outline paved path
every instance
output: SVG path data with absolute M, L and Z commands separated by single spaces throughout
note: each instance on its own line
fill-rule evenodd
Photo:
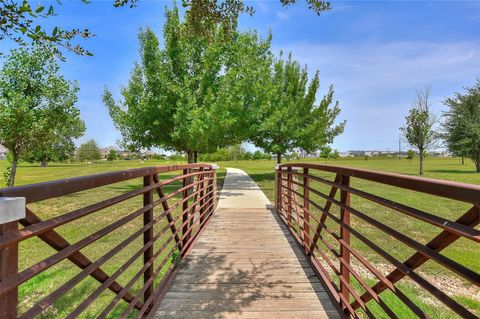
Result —
M 338 316 L 327 294 L 284 225 L 274 214 L 270 203 L 264 194 L 250 177 L 243 170 L 228 168 L 219 203 L 214 216 L 192 250 L 191 254 L 181 262 L 178 273 L 157 312 L 155 318 L 239 318 L 290 319 L 333 318 Z

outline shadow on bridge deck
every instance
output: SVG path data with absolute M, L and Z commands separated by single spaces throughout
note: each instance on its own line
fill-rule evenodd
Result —
M 274 211 L 265 195 L 247 174 L 237 169 L 228 169 L 218 206 L 214 216 L 188 256 L 181 262 L 177 274 L 156 313 L 155 318 L 282 318 L 339 318 L 337 311 L 325 290 L 284 225 Z

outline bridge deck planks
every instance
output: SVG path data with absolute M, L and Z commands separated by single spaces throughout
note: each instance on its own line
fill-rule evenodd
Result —
M 189 255 L 180 264 L 177 274 L 156 313 L 155 318 L 258 318 L 271 319 L 296 318 L 300 319 L 323 318 L 339 318 L 338 314 L 324 288 L 310 267 L 299 248 L 289 234 L 286 228 L 274 214 L 268 201 L 251 179 L 241 171 L 229 169 L 215 214 Z

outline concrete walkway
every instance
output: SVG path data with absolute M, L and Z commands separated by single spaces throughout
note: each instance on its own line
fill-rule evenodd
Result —
M 296 318 L 300 319 L 323 318 L 337 318 L 338 314 L 327 294 L 284 225 L 275 214 L 269 201 L 252 179 L 243 170 L 228 168 L 219 203 L 214 216 L 192 250 L 191 254 L 181 262 L 178 273 L 157 312 L 155 318 L 248 318 L 277 319 Z

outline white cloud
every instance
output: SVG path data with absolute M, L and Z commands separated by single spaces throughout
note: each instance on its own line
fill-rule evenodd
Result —
M 294 58 L 308 65 L 310 73 L 320 69 L 322 94 L 332 83 L 342 108 L 341 118 L 347 120 L 347 128 L 344 134 L 338 138 L 334 146 L 341 149 L 358 148 L 384 148 L 393 147 L 399 132 L 398 128 L 403 125 L 404 117 L 408 110 L 415 88 L 428 84 L 432 86 L 433 108 L 439 114 L 443 108 L 442 99 L 465 86 L 472 85 L 477 77 L 480 77 L 480 42 L 470 42 L 431 43 L 426 42 L 391 42 L 391 43 L 339 45 L 325 45 L 310 43 L 295 43 L 281 46 L 284 51 L 292 51 Z

